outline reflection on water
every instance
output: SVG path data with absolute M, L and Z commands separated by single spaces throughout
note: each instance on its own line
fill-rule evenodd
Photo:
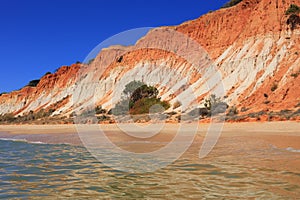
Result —
M 213 152 L 203 159 L 198 159 L 199 143 L 195 143 L 180 159 L 168 166 L 153 173 L 133 174 L 117 171 L 106 166 L 92 157 L 84 147 L 61 144 L 44 144 L 28 143 L 24 141 L 8 141 L 0 140 L 1 151 L 0 156 L 0 198 L 6 199 L 11 198 L 22 198 L 45 199 L 74 197 L 83 198 L 87 197 L 103 199 L 134 199 L 138 198 L 159 199 L 232 199 L 236 198 L 245 199 L 251 199 L 257 197 L 263 199 L 296 199 L 300 193 L 300 178 L 299 163 L 300 157 L 299 153 L 275 148 L 268 144 L 237 137 L 220 140 Z

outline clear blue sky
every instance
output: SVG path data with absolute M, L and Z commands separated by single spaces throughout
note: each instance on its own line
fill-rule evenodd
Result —
M 89 52 L 97 45 L 104 40 L 120 32 L 135 28 L 144 27 L 155 27 L 167 25 L 176 25 L 188 20 L 197 18 L 211 10 L 216 10 L 229 0 L 213 0 L 209 1 L 199 0 L 85 0 L 0 0 L 0 54 L 1 62 L 0 85 L 0 93 L 20 89 L 32 79 L 38 79 L 48 71 L 52 72 L 59 67 L 63 65 L 69 65 L 78 61 L 83 61 Z

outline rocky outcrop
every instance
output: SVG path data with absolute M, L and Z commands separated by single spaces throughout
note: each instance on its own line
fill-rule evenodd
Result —
M 292 30 L 287 22 L 288 18 L 284 13 L 292 3 L 300 5 L 300 0 L 245 0 L 235 6 L 209 13 L 197 19 L 172 27 L 163 27 L 151 30 L 146 36 L 139 40 L 135 46 L 129 47 L 114 46 L 102 50 L 91 64 L 75 64 L 71 66 L 63 66 L 56 73 L 43 76 L 36 87 L 28 87 L 0 96 L 0 114 L 13 113 L 15 116 L 56 106 L 53 115 L 64 116 L 100 105 L 106 109 L 112 108 L 120 99 L 125 85 L 133 80 L 140 80 L 148 84 L 156 86 L 160 92 L 159 96 L 173 104 L 178 101 L 182 103 L 175 111 L 187 111 L 200 106 L 208 95 L 215 93 L 230 105 L 235 105 L 241 114 L 260 112 L 278 112 L 282 110 L 297 110 L 300 102 L 300 90 L 298 89 L 300 81 L 300 29 L 296 27 Z M 56 103 L 64 100 L 63 104 Z

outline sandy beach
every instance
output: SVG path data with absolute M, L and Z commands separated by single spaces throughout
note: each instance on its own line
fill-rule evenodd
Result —
M 260 123 L 256 122 L 246 123 L 224 123 L 220 138 L 241 137 L 262 140 L 280 148 L 286 148 L 290 147 L 296 149 L 300 149 L 300 122 L 292 122 L 286 121 L 284 122 L 270 122 Z M 166 141 L 166 142 L 171 140 L 180 128 L 188 134 L 197 128 L 196 138 L 200 138 L 201 141 L 205 136 L 210 125 L 211 124 L 156 124 L 149 126 L 149 124 L 103 124 L 99 125 L 95 125 L 108 135 L 112 140 L 123 141 L 135 140 Z M 47 143 L 50 139 L 53 143 L 62 142 L 67 142 L 77 144 L 81 144 L 80 139 L 78 136 L 78 130 L 83 128 L 89 131 L 89 125 L 9 125 L 0 125 L 0 137 L 3 138 L 3 137 L 7 138 L 11 137 L 22 138 L 32 140 L 43 140 L 47 139 Z M 125 133 L 124 134 L 124 129 L 133 129 L 141 134 L 144 134 L 149 131 L 154 131 L 159 128 L 161 128 L 158 134 L 148 137 L 141 138 L 133 137 Z

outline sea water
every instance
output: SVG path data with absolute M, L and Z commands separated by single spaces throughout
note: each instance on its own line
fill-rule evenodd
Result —
M 49 144 L 36 141 L 31 143 L 23 139 L 8 139 L 2 138 L 0 142 L 0 199 L 48 199 L 65 198 L 118 199 L 216 199 L 298 199 L 300 192 L 300 173 L 297 166 L 291 166 L 299 164 L 299 153 L 292 149 L 279 149 L 270 145 L 257 143 L 257 148 L 238 138 L 222 142 L 207 158 L 200 159 L 196 156 L 197 144 L 183 156 L 173 163 L 154 172 L 136 174 L 119 171 L 106 166 L 96 159 L 82 146 L 67 144 Z M 242 146 L 244 148 L 236 148 Z

